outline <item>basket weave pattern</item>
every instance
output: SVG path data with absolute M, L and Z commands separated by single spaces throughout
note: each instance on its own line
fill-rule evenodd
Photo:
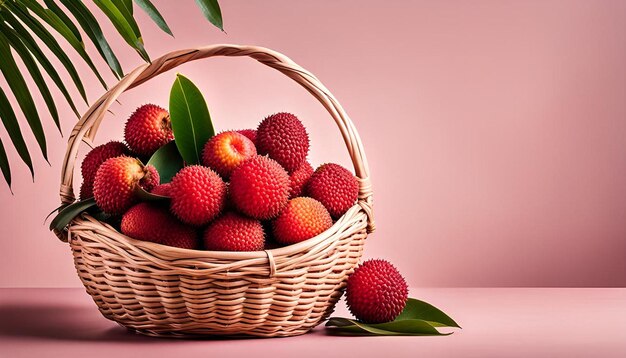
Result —
M 134 331 L 154 336 L 225 335 L 233 336 L 246 335 L 269 337 L 297 335 L 308 332 L 331 314 L 344 289 L 346 280 L 360 260 L 366 235 L 374 229 L 372 217 L 372 194 L 366 157 L 356 128 L 336 100 L 317 78 L 280 53 L 261 47 L 229 45 L 215 45 L 200 48 L 173 52 L 135 69 L 94 103 L 76 125 L 70 136 L 62 172 L 61 199 L 66 204 L 74 201 L 73 184 L 74 163 L 81 142 L 91 143 L 109 107 L 124 91 L 137 86 L 162 73 L 189 61 L 216 56 L 247 56 L 279 71 L 299 83 L 321 102 L 338 125 L 352 160 L 360 185 L 358 202 L 327 231 L 307 241 L 281 248 L 256 252 L 218 252 L 180 249 L 132 239 L 121 234 L 112 227 L 85 214 L 73 220 L 66 230 L 56 233 L 63 240 L 69 242 L 79 277 L 104 316 Z

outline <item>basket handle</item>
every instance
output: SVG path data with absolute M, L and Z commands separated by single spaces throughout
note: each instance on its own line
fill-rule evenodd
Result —
M 200 59 L 217 56 L 230 56 L 234 57 L 245 56 L 253 58 L 259 62 L 277 70 L 298 83 L 313 95 L 326 109 L 335 121 L 341 133 L 350 155 L 359 183 L 359 192 L 358 203 L 368 216 L 368 231 L 372 232 L 375 228 L 373 219 L 372 202 L 372 189 L 369 176 L 369 169 L 362 142 L 354 125 L 339 103 L 325 86 L 312 74 L 298 65 L 286 56 L 275 51 L 262 47 L 221 44 L 171 52 L 149 63 L 141 65 L 121 79 L 115 86 L 111 88 L 89 108 L 74 127 L 69 137 L 67 150 L 64 159 L 61 175 L 60 197 L 62 203 L 71 203 L 75 201 L 75 197 L 73 189 L 73 173 L 79 145 L 83 141 L 90 145 L 94 138 L 99 126 L 111 104 L 125 91 L 140 85 L 158 75 L 185 63 Z

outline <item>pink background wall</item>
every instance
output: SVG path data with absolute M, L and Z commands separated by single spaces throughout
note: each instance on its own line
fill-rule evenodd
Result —
M 227 36 L 208 24 L 191 1 L 180 2 L 155 0 L 174 32 L 175 40 L 160 32 L 143 13 L 139 15 L 148 51 L 154 57 L 171 50 L 221 42 L 256 44 L 280 50 L 317 75 L 335 94 L 356 123 L 368 152 L 374 186 L 378 231 L 368 239 L 366 257 L 383 257 L 395 262 L 413 286 L 626 286 L 626 3 L 622 1 L 306 1 L 222 1 Z M 312 136 L 311 160 L 315 166 L 325 161 L 349 162 L 335 126 L 321 107 L 301 88 L 275 72 L 246 59 L 214 59 L 188 64 L 124 95 L 99 133 L 98 143 L 121 137 L 124 119 L 137 106 L 148 101 L 165 105 L 176 70 L 190 77 L 203 89 L 218 129 L 252 127 L 266 114 L 284 110 L 299 114 Z M 50 167 L 39 156 L 32 135 L 24 129 L 37 166 L 36 183 L 31 182 L 28 171 L 12 150 L 8 153 L 15 166 L 14 196 L 0 188 L 0 286 L 79 286 L 68 246 L 58 242 L 43 223 L 44 216 L 58 204 L 59 173 L 66 140 L 56 135 L 51 119 L 43 118 L 49 134 Z M 139 57 L 125 47 L 107 22 L 103 26 L 126 71 L 141 63 Z M 64 133 L 68 133 L 76 120 L 55 90 L 63 117 Z M 91 100 L 103 92 L 79 60 Z M 6 132 L 0 128 L 0 136 L 6 141 Z

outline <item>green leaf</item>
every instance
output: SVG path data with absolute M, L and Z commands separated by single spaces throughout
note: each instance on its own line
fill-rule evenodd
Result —
M 78 115 L 77 111 L 70 96 L 53 66 L 39 47 L 34 39 L 19 21 L 12 15 L 15 7 L 11 1 L 6 1 L 3 6 L 8 6 L 10 11 L 1 11 L 0 15 L 13 27 L 24 43 L 34 55 L 63 93 L 74 112 Z M 58 44 L 52 35 L 44 28 L 31 24 L 32 20 L 31 16 L 25 16 L 21 13 L 16 13 L 25 24 L 34 32 L 37 37 L 43 41 L 50 50 L 59 60 L 68 72 L 84 101 L 88 103 L 84 87 L 80 78 L 72 62 Z
M 0 117 L 9 136 L 16 150 L 23 161 L 28 167 L 34 178 L 34 174 L 32 162 L 28 149 L 21 132 L 18 121 L 9 101 L 1 87 L 0 90 Z
M 105 60 L 114 74 L 118 79 L 124 76 L 122 68 L 118 60 L 107 41 L 96 19 L 82 1 L 68 0 L 61 0 L 61 3 L 70 11 L 81 27 L 90 39 L 103 59 Z M 52 0 L 45 0 L 48 2 L 52 2 Z
M 199 164 L 203 148 L 205 144 L 215 133 L 211 120 L 207 105 L 201 92 L 192 82 L 181 74 L 177 74 L 177 76 L 170 93 L 169 107 L 172 127 L 174 135 L 177 140 L 175 142 L 182 157 L 187 164 Z
M 132 0 L 110 0 L 117 8 L 127 21 L 132 28 L 134 32 L 137 37 L 141 37 L 140 31 L 138 25 L 137 25 L 133 15 L 133 11 Z
M 210 22 L 224 32 L 223 25 L 223 21 L 220 7 L 217 0 L 196 0 L 196 4 L 198 5 L 206 19 L 208 19 Z
M 143 45 L 143 41 L 135 20 L 127 12 L 123 6 L 121 10 L 110 0 L 94 0 L 94 2 L 105 14 L 110 20 L 119 33 L 127 43 L 137 51 L 144 60 L 149 62 L 150 59 Z
M 410 320 L 396 321 L 378 324 L 367 324 L 351 319 L 336 317 L 329 320 L 326 324 L 327 327 L 337 327 L 332 329 L 345 333 L 379 335 L 391 336 L 408 335 L 415 335 L 419 336 L 428 335 L 448 335 L 452 333 L 440 333 L 436 328 L 426 321 L 417 319 Z
M 10 167 L 7 155 L 3 144 L 0 138 L 0 168 L 3 174 L 5 181 L 9 187 L 11 191 L 11 174 Z
M 2 37 L 0 37 L 0 58 L 3 58 L 0 62 L 0 70 L 3 74 L 29 124 L 32 131 L 38 143 L 44 157 L 47 162 L 47 149 L 45 136 L 39 116 L 35 104 L 24 79 L 19 69 L 11 52 L 8 42 Z
M 173 34 L 162 16 L 155 6 L 148 0 L 135 0 L 135 3 L 139 5 L 150 17 L 157 25 L 160 28 L 169 35 L 173 36 Z
M 132 16 L 133 12 L 133 4 L 132 6 L 133 0 L 123 0 L 125 6 Z
M 137 185 L 135 188 L 135 193 L 137 197 L 141 201 L 166 201 L 170 200 L 170 198 L 166 196 L 159 195 L 151 193 L 142 188 L 141 186 Z
M 326 325 L 328 327 L 333 327 L 332 330 L 336 333 L 342 334 L 390 335 L 448 335 L 452 333 L 441 333 L 435 327 L 452 327 L 461 328 L 455 321 L 442 311 L 426 302 L 411 298 L 409 298 L 404 309 L 398 317 L 393 321 L 385 323 L 371 324 L 367 324 L 356 320 L 339 317 L 330 318 Z
M 434 323 L 435 325 L 462 328 L 454 320 L 442 311 L 429 303 L 413 298 L 409 298 L 407 301 L 406 307 L 396 319 L 396 321 L 412 319 L 420 319 Z
M 96 205 L 94 197 L 75 202 L 63 208 L 55 218 L 51 222 L 50 226 L 50 230 L 62 230 L 77 216 L 81 213 L 90 208 Z
M 65 13 L 56 3 L 55 1 L 51 0 L 44 0 L 44 2 L 49 9 L 69 28 L 77 39 L 82 43 L 82 37 L 80 32 L 71 20 Z
M 50 9 L 46 9 L 34 0 L 20 0 L 20 3 L 24 3 L 24 6 L 16 6 L 18 12 L 22 12 L 24 17 L 29 17 L 32 25 L 44 30 L 43 25 L 28 13 L 28 9 L 32 11 L 40 18 L 55 30 L 70 44 L 86 63 L 98 79 L 103 87 L 106 89 L 107 85 L 89 56 L 86 52 L 84 44 L 80 39 L 76 37 L 69 27 L 52 11 Z
M 163 146 L 156 151 L 149 160 L 147 164 L 155 167 L 159 174 L 161 183 L 169 183 L 173 177 L 184 165 L 184 161 L 180 154 L 176 145 L 175 141 L 171 141 L 171 142 Z
M 32 55 L 17 35 L 13 29 L 0 22 L 0 28 L 1 34 L 8 41 L 10 45 L 19 55 L 39 90 L 54 121 L 60 133 L 61 131 L 61 127 L 58 112 L 52 96 L 37 64 L 33 58 Z

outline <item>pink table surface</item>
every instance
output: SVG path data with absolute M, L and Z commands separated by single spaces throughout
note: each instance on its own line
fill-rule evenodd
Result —
M 464 328 L 447 337 L 340 337 L 327 335 L 322 325 L 307 335 L 280 339 L 186 340 L 151 338 L 131 333 L 114 323 L 103 318 L 87 294 L 81 289 L 0 289 L 0 357 L 196 357 L 406 357 L 562 357 L 626 357 L 626 288 L 416 288 L 411 290 L 411 296 L 428 301 L 450 314 Z M 343 303 L 339 306 L 335 315 L 348 316 Z

